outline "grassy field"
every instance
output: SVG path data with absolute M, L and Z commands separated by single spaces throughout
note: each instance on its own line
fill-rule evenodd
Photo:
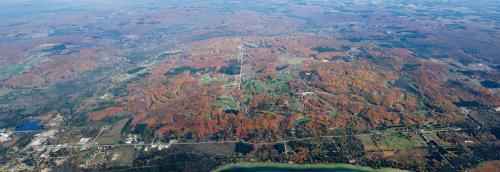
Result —
M 382 141 L 384 149 L 404 150 L 418 148 L 424 146 L 422 143 L 421 139 L 416 135 L 410 137 L 397 133 L 386 133 L 388 134 L 383 134 L 382 139 Z
M 117 150 L 113 156 L 113 158 L 119 166 L 131 166 L 133 165 L 133 161 L 135 157 L 135 148 L 131 147 L 121 147 L 121 148 Z M 114 159 L 115 158 L 117 159 Z
M 276 95 L 282 95 L 290 93 L 291 91 L 289 86 L 288 83 L 291 79 L 290 76 L 283 75 L 279 75 L 275 78 L 269 78 L 266 80 L 265 81 L 266 89 L 269 94 Z
M 438 137 L 436 132 L 429 132 L 431 133 L 426 133 L 426 135 L 430 140 L 434 140 L 437 143 L 442 146 L 452 146 L 454 145 L 450 143 L 443 140 Z
M 174 147 L 184 150 L 194 151 L 197 152 L 210 154 L 227 156 L 228 155 L 235 155 L 236 143 L 222 143 L 220 144 L 212 144 L 192 145 L 174 145 Z
M 18 64 L 13 64 L 5 66 L 3 70 L 0 71 L 0 79 L 4 79 L 21 73 L 26 71 L 30 69 L 41 62 L 48 60 L 48 57 L 44 55 L 33 55 L 31 56 L 30 56 L 26 59 Z
M 121 119 L 113 123 L 111 130 L 104 131 L 98 141 L 99 144 L 118 144 L 121 138 L 121 132 L 124 126 L 126 125 L 129 120 L 129 118 L 123 118 L 125 119 Z
M 91 158 L 87 163 L 87 165 L 95 165 L 103 162 L 105 157 L 105 153 L 101 152 L 99 152 L 95 154 L 92 160 Z
M 227 94 L 221 94 L 217 99 L 217 101 L 213 103 L 213 106 L 218 107 L 220 107 L 225 110 L 228 109 L 236 109 L 238 108 L 238 104 L 237 103 L 234 99 L 234 98 Z
M 296 164 L 274 163 L 237 163 L 233 164 L 230 164 L 222 166 L 214 170 L 214 172 L 231 172 L 236 171 L 240 172 L 251 171 L 333 171 L 356 172 L 392 172 L 401 171 L 403 170 L 385 168 L 381 169 L 374 169 L 367 167 L 357 166 L 345 164 L 314 164 L 300 165 Z
M 244 85 L 245 91 L 257 93 L 264 93 L 272 95 L 281 95 L 290 93 L 290 89 L 288 83 L 288 82 L 293 79 L 289 76 L 280 74 L 274 77 L 267 77 L 263 79 L 253 79 L 249 81 L 244 83 Z
M 254 82 L 250 82 L 248 86 L 250 89 L 250 90 L 254 91 L 258 93 L 261 93 L 266 91 L 266 89 L 264 85 L 264 83 L 263 83 L 259 80 L 255 80 Z
M 360 135 L 362 136 L 357 136 L 355 137 L 362 141 L 363 145 L 365 150 L 368 151 L 379 150 L 379 149 L 375 143 L 373 142 L 372 137 L 373 136 L 367 135 Z
M 304 63 L 304 61 L 309 60 L 306 58 L 298 57 L 294 57 L 283 55 L 279 57 L 279 61 L 285 63 L 287 63 L 293 65 L 298 65 Z
M 201 85 L 205 85 L 209 84 L 214 81 L 218 79 L 214 77 L 211 74 L 207 73 L 208 74 L 203 74 L 200 79 L 199 84 Z

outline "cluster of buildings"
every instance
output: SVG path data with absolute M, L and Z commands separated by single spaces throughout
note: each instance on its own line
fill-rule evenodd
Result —
M 64 118 L 61 114 L 57 114 L 56 117 L 52 118 L 48 123 L 47 126 L 49 126 L 49 128 L 56 128 L 60 127 L 60 126 L 64 120 Z
M 314 95 L 314 92 L 304 92 L 300 93 L 302 96 L 309 96 Z
M 11 141 L 11 137 L 13 133 L 12 131 L 5 131 L 5 129 L 0 129 L 0 143 L 9 141 L 10 139 Z
M 64 119 L 63 115 L 57 114 L 54 118 L 50 119 L 50 121 L 45 125 L 49 128 L 51 128 L 51 129 L 41 133 L 36 134 L 33 138 L 29 145 L 30 146 L 40 146 L 46 143 L 48 143 L 47 142 L 49 138 L 53 138 L 58 132 L 59 134 L 59 129 L 58 129 L 62 123 Z
M 0 142 L 11 140 L 17 132 L 22 133 L 37 132 L 41 132 L 34 135 L 33 136 L 28 144 L 23 149 L 19 149 L 16 145 L 11 149 L 13 154 L 11 155 L 15 155 L 16 161 L 11 161 L 4 166 L 8 169 L 13 169 L 13 171 L 34 170 L 36 164 L 41 164 L 52 161 L 55 161 L 56 164 L 60 164 L 65 158 L 61 157 L 53 158 L 51 153 L 57 152 L 62 148 L 69 146 L 67 144 L 51 145 L 49 143 L 51 139 L 57 136 L 61 132 L 65 130 L 60 128 L 60 127 L 64 120 L 64 117 L 59 114 L 54 117 L 44 124 L 44 128 L 47 128 L 47 130 L 14 131 L 8 131 L 4 129 L 0 130 Z
M 34 137 L 30 143 L 29 146 L 40 146 L 44 144 L 48 141 L 49 138 L 53 138 L 59 131 L 56 129 L 52 129 L 54 130 L 50 130 L 34 135 Z
M 178 142 L 178 140 L 174 139 L 171 140 L 170 139 L 168 143 L 152 143 L 148 148 L 147 145 L 144 149 L 144 151 L 148 151 L 150 149 L 159 149 L 157 150 L 167 149 L 173 144 L 177 144 Z
M 126 144 L 130 144 L 137 143 L 138 139 L 138 135 L 134 134 L 128 134 L 128 136 L 125 142 Z
M 77 144 L 78 145 L 87 145 L 91 140 L 91 138 L 81 138 Z

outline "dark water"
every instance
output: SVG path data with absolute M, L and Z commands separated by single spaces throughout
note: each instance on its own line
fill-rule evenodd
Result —
M 229 75 L 235 75 L 240 74 L 240 65 L 231 65 L 229 66 L 224 66 L 220 68 L 219 72 L 222 73 Z
M 66 45 L 64 44 L 59 44 L 61 45 L 57 45 L 51 48 L 53 49 L 50 50 L 55 51 L 61 51 L 66 49 Z
M 338 172 L 372 172 L 377 170 L 371 168 L 358 166 L 354 166 L 341 164 L 335 164 L 327 165 L 329 164 L 309 165 L 283 164 L 267 163 L 255 163 L 257 164 L 251 163 L 247 164 L 243 163 L 241 164 L 231 164 L 214 171 L 227 172 L 253 172 L 257 171 L 261 172 L 266 171 L 296 171 L 294 172 L 301 171 L 318 171 L 325 172 L 323 171 Z M 385 169 L 381 171 L 393 171 L 396 169 Z
M 214 67 L 196 68 L 191 67 L 187 66 L 182 66 L 180 67 L 174 68 L 168 71 L 163 75 L 168 76 L 173 76 L 186 72 L 190 72 L 188 73 L 193 74 L 197 72 L 198 72 L 202 74 L 213 72 L 215 69 Z M 239 72 L 239 67 L 238 69 L 238 74 Z M 222 68 L 221 69 L 222 71 Z
M 481 85 L 487 88 L 500 88 L 500 83 L 490 80 L 483 80 L 485 81 L 481 81 Z
M 277 171 L 292 171 L 296 172 L 307 171 L 316 171 L 327 172 L 325 171 L 332 172 L 366 172 L 366 170 L 358 170 L 350 168 L 340 167 L 335 167 L 327 168 L 329 167 L 319 168 L 312 168 L 314 169 L 303 167 L 304 168 L 300 167 L 301 168 L 295 167 L 296 168 L 289 167 L 291 168 L 285 167 L 247 167 L 249 168 L 241 167 L 236 167 L 228 169 L 224 170 L 221 170 L 221 172 L 255 172 L 260 171 L 258 172 L 272 171 L 276 172 Z
M 327 47 L 316 47 L 312 49 L 316 51 L 319 53 L 329 52 L 336 51 L 336 50 L 335 48 Z
M 479 107 L 482 105 L 477 101 L 460 101 L 458 102 L 453 102 L 456 106 L 461 107 Z
M 126 72 L 129 74 L 133 74 L 138 72 L 142 70 L 143 69 L 145 69 L 145 67 L 140 66 L 138 67 L 137 67 Z
M 39 130 L 43 130 L 42 123 L 41 123 L 38 121 L 32 121 L 28 122 L 16 127 L 15 131 L 28 131 Z

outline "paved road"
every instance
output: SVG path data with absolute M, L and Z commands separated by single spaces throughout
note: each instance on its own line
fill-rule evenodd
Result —
M 285 143 L 293 141 L 299 141 L 316 139 L 325 138 L 338 138 L 352 136 L 370 136 L 375 134 L 365 133 L 367 134 L 362 134 L 340 135 L 334 135 L 320 136 L 300 138 L 293 138 L 285 140 L 269 142 L 256 142 L 258 143 L 243 141 L 213 141 L 191 142 L 186 142 L 172 143 L 169 145 L 189 145 L 212 144 L 216 144 L 239 143 L 243 143 L 261 145 L 269 145 L 276 144 Z M 79 148 L 88 147 L 86 148 L 93 147 L 107 147 L 130 146 L 143 146 L 162 145 L 166 145 L 170 143 L 149 143 L 139 144 L 95 144 L 79 145 L 75 144 L 67 145 L 46 145 L 34 146 L 32 147 L 49 148 Z M 421 131 L 423 133 L 427 133 L 443 131 L 462 131 L 462 129 L 439 129 L 441 130 Z M 396 131 L 392 132 L 386 131 L 383 133 L 399 133 L 402 131 Z

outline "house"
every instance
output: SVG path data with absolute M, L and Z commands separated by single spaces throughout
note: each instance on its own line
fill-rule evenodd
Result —
M 302 92 L 301 95 L 304 96 L 314 95 L 314 93 L 312 92 Z
M 76 144 L 80 145 L 84 145 L 88 144 L 88 142 L 92 139 L 90 138 L 81 138 L 79 142 Z
M 11 133 L 8 133 L 0 132 L 0 143 L 3 142 L 5 142 L 11 140 Z

